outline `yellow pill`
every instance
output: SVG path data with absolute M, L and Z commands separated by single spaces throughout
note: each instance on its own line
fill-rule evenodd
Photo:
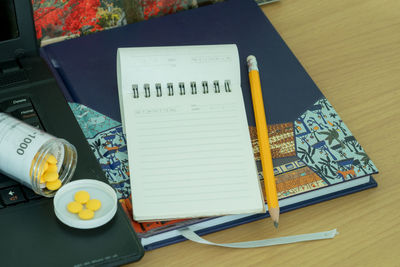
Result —
M 48 166 L 47 171 L 52 172 L 58 172 L 58 170 L 57 165 L 53 164 L 49 163 L 51 164 L 48 164 Z
M 86 208 L 91 210 L 93 211 L 97 211 L 99 208 L 100 210 L 101 204 L 100 200 L 96 199 L 91 199 L 89 200 L 88 200 L 86 204 Z
M 44 176 L 41 176 L 40 180 L 40 184 L 41 182 L 42 184 L 46 182 L 44 178 L 42 177 Z
M 51 172 L 47 171 L 42 175 L 43 179 L 47 182 L 51 182 L 56 181 L 59 177 L 58 173 L 56 172 Z
M 48 155 L 47 162 L 51 164 L 56 164 L 57 163 L 57 159 L 52 155 L 50 155 L 49 157 Z
M 61 180 L 57 179 L 57 180 L 50 182 L 46 182 L 46 185 L 47 189 L 52 190 L 56 190 L 61 187 L 62 184 Z
M 80 202 L 78 203 L 85 204 L 90 198 L 90 197 L 89 193 L 83 190 L 76 192 L 74 196 L 75 201 Z
M 39 176 L 40 176 L 47 170 L 49 165 L 48 164 L 47 162 L 42 162 L 39 167 Z M 32 174 L 35 160 L 36 159 L 34 159 L 31 164 L 30 171 L 29 173 L 31 177 Z M 36 173 L 37 172 L 33 173 L 36 174 Z
M 40 164 L 40 169 L 44 171 L 43 172 L 47 170 L 49 165 L 47 162 L 42 162 L 41 166 Z
M 93 218 L 94 216 L 94 212 L 92 210 L 86 209 L 82 209 L 78 214 L 79 218 L 83 220 L 89 220 Z
M 48 163 L 46 162 L 42 162 L 39 167 L 39 175 L 42 175 L 48 168 Z
M 72 213 L 78 213 L 83 209 L 83 205 L 75 201 L 71 202 L 67 205 L 67 210 Z
M 39 169 L 39 173 L 38 171 L 37 174 L 39 177 L 43 176 L 45 172 L 44 169 Z

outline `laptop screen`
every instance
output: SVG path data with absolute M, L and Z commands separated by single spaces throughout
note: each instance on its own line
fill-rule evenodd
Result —
M 36 34 L 33 17 L 32 4 L 31 0 L 0 0 L 0 62 L 3 62 L 11 60 L 15 60 L 15 58 L 23 56 L 34 56 L 38 55 L 37 46 Z
M 17 22 L 15 10 L 14 1 L 12 0 L 1 0 L 0 3 L 0 24 L 2 29 L 0 32 L 0 42 L 17 38 L 19 35 L 19 31 L 17 26 Z

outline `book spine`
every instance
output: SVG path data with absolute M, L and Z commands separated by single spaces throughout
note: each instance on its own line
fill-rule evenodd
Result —
M 60 67 L 57 60 L 49 48 L 49 47 L 45 46 L 40 48 L 40 56 L 44 59 L 55 78 L 57 83 L 62 91 L 64 95 L 64 96 L 68 102 L 77 102 L 77 100 L 73 98 L 70 88 L 70 84 L 69 84 L 65 75 L 64 76 L 62 70 Z

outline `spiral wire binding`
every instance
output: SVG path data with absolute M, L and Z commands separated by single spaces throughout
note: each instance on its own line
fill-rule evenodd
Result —
M 168 92 L 168 96 L 173 96 L 174 95 L 173 84 L 171 83 L 167 83 Z
M 182 82 L 179 83 L 180 95 L 185 95 L 185 84 Z
M 150 85 L 146 83 L 145 85 L 144 83 L 144 87 L 145 97 L 148 98 L 150 97 Z
M 220 89 L 219 82 L 220 81 L 216 80 L 213 82 L 214 86 L 214 92 L 216 93 L 220 93 Z
M 224 82 L 225 87 L 225 91 L 227 92 L 231 92 L 230 85 L 230 81 L 229 80 L 225 80 L 225 84 Z
M 208 89 L 208 82 L 207 81 L 203 81 L 202 83 L 203 89 L 203 94 L 207 94 L 209 92 Z
M 156 95 L 157 97 L 161 97 L 162 95 L 161 85 L 162 84 L 158 83 L 155 85 L 156 89 Z
M 197 94 L 197 91 L 196 82 L 192 82 L 190 83 L 191 87 L 191 93 L 193 94 Z
M 132 85 L 133 97 L 134 98 L 139 98 L 139 95 L 138 86 L 139 85 L 136 84 Z
M 151 98 L 151 93 L 150 84 L 146 82 L 143 86 L 144 96 L 146 98 Z M 162 97 L 162 83 L 155 83 L 155 93 L 156 97 Z M 194 80 L 190 84 L 190 94 L 194 95 L 198 94 L 197 84 Z M 139 84 L 133 84 L 132 87 L 133 98 L 139 98 Z M 221 93 L 220 81 L 214 80 L 212 83 L 214 89 L 214 93 Z M 173 83 L 167 83 L 166 85 L 168 96 L 174 96 L 174 87 Z M 178 84 L 179 91 L 179 95 L 186 95 L 185 83 L 180 81 Z M 228 93 L 232 91 L 231 86 L 231 80 L 224 80 L 224 91 Z M 207 81 L 202 81 L 201 84 L 203 94 L 209 94 L 209 86 Z

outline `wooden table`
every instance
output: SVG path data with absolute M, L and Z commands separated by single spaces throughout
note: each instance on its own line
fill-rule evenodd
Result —
M 268 266 L 400 266 L 400 161 L 400 4 L 399 0 L 354 0 L 350 1 L 338 0 L 282 0 L 279 2 L 263 6 L 263 10 L 316 83 L 336 109 L 381 172 L 375 177 L 379 185 L 375 188 L 287 213 L 281 214 L 279 231 L 275 230 L 270 219 L 258 221 L 205 236 L 208 240 L 221 243 L 245 241 L 329 230 L 337 228 L 340 233 L 335 239 L 253 249 L 233 249 L 202 245 L 188 241 L 147 252 L 141 261 L 132 265 L 143 266 L 245 266 L 251 265 Z

